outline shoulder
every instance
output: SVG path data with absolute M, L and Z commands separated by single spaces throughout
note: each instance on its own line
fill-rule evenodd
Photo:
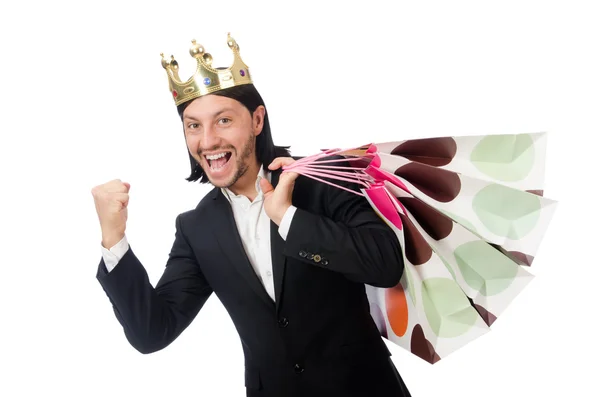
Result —
M 203 212 L 212 210 L 214 207 L 216 201 L 222 193 L 220 188 L 214 187 L 208 192 L 199 202 L 195 209 L 188 211 L 191 214 L 203 213 Z
M 317 207 L 325 209 L 330 207 L 331 203 L 331 198 L 340 196 L 342 197 L 353 198 L 355 195 L 339 188 L 341 186 L 355 190 L 360 191 L 359 185 L 354 183 L 342 181 L 335 178 L 330 178 L 323 176 L 319 176 L 319 180 L 300 174 L 296 180 L 293 195 L 293 200 L 300 206 Z M 335 160 L 342 160 L 330 164 L 336 166 L 349 166 L 350 164 L 344 156 L 336 155 L 331 155 L 319 159 L 316 161 Z M 294 159 L 299 159 L 304 157 L 294 157 Z
M 196 220 L 208 211 L 210 211 L 213 207 L 215 200 L 214 200 L 216 195 L 221 194 L 220 189 L 215 187 L 204 196 L 200 201 L 195 208 L 182 212 L 177 216 L 178 221 L 185 224 L 196 222 Z
M 328 184 L 306 176 L 301 175 L 297 178 L 300 184 L 309 186 L 312 188 L 318 187 L 325 191 L 334 189 L 338 189 Z M 331 161 L 328 165 L 338 167 L 340 166 L 347 167 L 351 166 L 350 162 L 348 161 L 346 157 L 339 155 L 330 155 L 317 159 L 316 162 Z M 327 177 L 323 176 L 319 176 L 318 178 L 325 181 L 332 183 L 339 186 L 340 185 L 347 187 L 355 184 L 342 181 L 336 178 Z M 301 159 L 305 157 L 294 157 L 295 160 Z M 340 160 L 334 162 L 331 160 Z

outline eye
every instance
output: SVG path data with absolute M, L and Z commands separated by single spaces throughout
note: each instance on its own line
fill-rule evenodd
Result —
M 189 124 L 188 125 L 188 129 L 194 129 L 198 128 L 198 124 L 196 123 L 191 123 Z
M 225 118 L 220 118 L 218 121 L 219 124 L 224 125 L 222 124 L 227 124 L 231 122 L 231 119 L 224 117 Z

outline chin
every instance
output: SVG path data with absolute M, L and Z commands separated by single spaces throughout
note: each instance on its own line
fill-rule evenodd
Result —
M 234 184 L 229 181 L 215 181 L 209 178 L 209 180 L 214 187 L 222 189 L 225 188 L 229 189 Z
M 205 173 L 209 180 L 212 185 L 219 188 L 228 188 L 236 182 L 235 178 L 236 170 L 228 170 L 230 171 L 225 173 L 223 172 L 215 172 L 209 169 L 207 173 L 205 168 Z

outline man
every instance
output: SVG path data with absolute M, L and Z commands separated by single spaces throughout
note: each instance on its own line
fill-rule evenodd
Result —
M 112 303 L 115 314 L 132 346 L 146 354 L 165 348 L 179 336 L 193 320 L 213 291 L 228 311 L 241 338 L 245 360 L 245 383 L 248 396 L 410 396 L 390 358 L 390 354 L 371 316 L 364 284 L 390 288 L 398 283 L 403 271 L 401 248 L 395 235 L 376 214 L 365 198 L 280 169 L 293 161 L 285 149 L 273 145 L 265 106 L 251 79 L 247 67 L 241 60 L 237 43 L 229 36 L 228 43 L 234 54 L 233 67 L 216 69 L 209 66 L 212 59 L 195 41 L 190 53 L 197 59 L 198 68 L 192 79 L 183 84 L 177 75 L 177 61 L 163 62 L 182 122 L 192 169 L 189 181 L 209 182 L 215 187 L 194 209 L 177 215 L 175 239 L 163 274 L 155 288 L 150 284 L 147 273 L 127 242 L 125 231 L 130 184 L 116 180 L 94 187 L 92 191 L 102 230 L 102 256 L 96 277 Z

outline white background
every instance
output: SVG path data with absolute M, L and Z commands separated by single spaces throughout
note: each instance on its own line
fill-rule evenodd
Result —
M 186 77 L 194 67 L 187 51 L 194 37 L 214 55 L 215 64 L 228 66 L 231 59 L 225 36 L 231 31 L 267 105 L 276 144 L 292 146 L 293 154 L 306 155 L 326 147 L 347 147 L 373 142 L 435 136 L 549 131 L 546 195 L 561 202 L 531 271 L 537 276 L 487 334 L 433 366 L 389 343 L 395 363 L 415 397 L 440 395 L 463 396 L 599 395 L 597 381 L 598 254 L 597 166 L 600 103 L 599 16 L 593 1 L 447 1 L 281 2 L 270 5 L 248 0 L 176 2 L 2 2 L 0 8 L 1 132 L 0 396 L 243 396 L 243 354 L 234 326 L 218 300 L 213 295 L 191 326 L 165 350 L 147 356 L 136 352 L 127 342 L 95 275 L 100 258 L 100 231 L 90 188 L 116 178 L 132 183 L 127 235 L 154 284 L 161 275 L 173 240 L 175 215 L 194 207 L 209 188 L 184 181 L 190 170 L 184 140 L 158 53 L 175 54 Z

